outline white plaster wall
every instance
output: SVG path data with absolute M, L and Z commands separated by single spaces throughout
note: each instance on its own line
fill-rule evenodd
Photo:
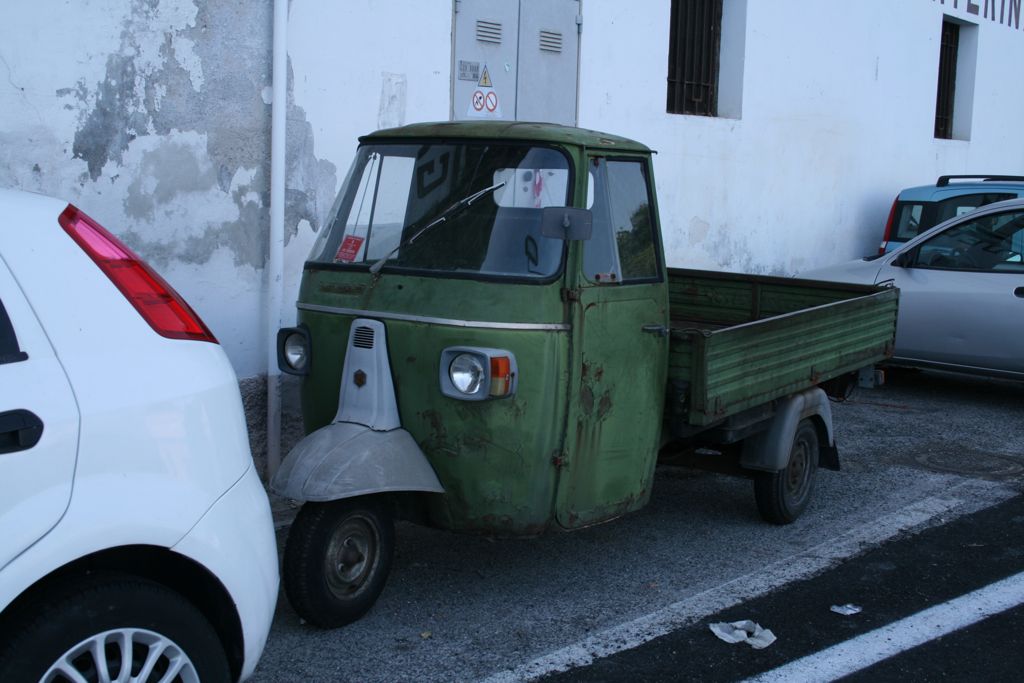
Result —
M 1020 173 L 1024 168 L 1024 94 L 1015 71 L 1024 61 L 1024 32 L 966 14 L 964 1 L 957 10 L 930 0 L 861 0 L 857 2 L 748 1 L 742 118 L 730 119 L 665 114 L 670 0 L 624 3 L 613 0 L 585 0 L 581 64 L 580 125 L 634 137 L 660 151 L 655 160 L 667 258 L 671 265 L 740 271 L 787 274 L 870 253 L 877 247 L 891 201 L 900 188 L 933 182 L 938 175 L 963 172 Z M 972 140 L 936 140 L 933 136 L 940 31 L 943 11 L 981 24 Z
M 251 132 L 269 130 L 269 107 L 260 101 L 261 88 L 269 83 L 269 23 L 244 3 L 179 0 L 83 0 L 73 3 L 56 0 L 0 3 L 0 185 L 55 195 L 75 203 L 142 254 L 192 304 L 218 337 L 242 378 L 264 370 L 264 335 L 260 326 L 265 230 L 250 218 L 264 212 L 262 168 L 268 162 L 269 136 L 265 142 Z M 245 31 L 234 43 L 222 39 L 232 31 Z M 251 31 L 245 17 L 264 30 Z
M 448 0 L 421 0 L 411 3 L 388 0 L 296 0 L 291 4 L 288 39 L 294 103 L 303 110 L 310 125 L 315 156 L 338 167 L 335 191 L 340 188 L 355 152 L 358 137 L 382 128 L 417 122 L 448 120 L 451 68 L 452 1 Z M 285 321 L 294 320 L 298 286 L 303 264 L 317 235 L 307 221 L 290 241 L 285 250 Z M 296 143 L 290 135 L 289 145 Z

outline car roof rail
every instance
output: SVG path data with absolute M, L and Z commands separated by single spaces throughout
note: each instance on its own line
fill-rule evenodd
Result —
M 957 179 L 979 179 L 983 181 L 1024 181 L 1024 176 L 1000 175 L 975 174 L 973 175 L 944 175 L 939 177 L 936 183 L 937 187 L 949 186 L 950 180 Z

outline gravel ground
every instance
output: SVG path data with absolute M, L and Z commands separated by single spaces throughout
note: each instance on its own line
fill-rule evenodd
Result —
M 930 497 L 951 495 L 978 503 L 964 505 L 948 518 L 985 506 L 990 491 L 1021 490 L 1024 467 L 1024 384 L 927 372 L 892 372 L 887 387 L 858 391 L 845 403 L 832 405 L 843 471 L 819 473 L 814 503 L 800 520 L 788 527 L 775 527 L 759 521 L 750 481 L 672 467 L 659 470 L 649 507 L 608 524 L 572 533 L 554 533 L 532 540 L 493 540 L 464 536 L 403 524 L 399 526 L 396 557 L 389 583 L 374 609 L 360 622 L 336 631 L 324 631 L 302 624 L 283 597 L 255 681 L 443 681 L 479 679 L 517 666 L 600 631 L 641 616 L 824 543 L 847 531 Z M 290 510 L 278 504 L 279 518 L 286 519 Z

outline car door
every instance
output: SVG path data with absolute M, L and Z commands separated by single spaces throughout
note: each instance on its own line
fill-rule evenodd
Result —
M 557 496 L 557 520 L 563 528 L 574 528 L 602 521 L 642 507 L 649 499 L 660 435 L 668 348 L 667 325 L 667 290 L 661 265 L 659 233 L 646 159 L 594 157 L 590 161 L 593 235 L 583 246 L 583 276 L 573 322 L 574 343 L 580 350 L 580 367 L 572 391 L 567 446 L 569 457 L 560 473 Z
M 880 270 L 877 281 L 892 280 L 901 290 L 895 356 L 899 359 L 909 359 L 1024 376 L 1024 272 L 1024 207 L 991 212 L 961 221 L 900 252 Z
M 4 262 L 0 257 L 0 569 L 56 525 L 70 502 L 78 439 L 79 414 L 70 384 L 52 347 L 26 299 Z

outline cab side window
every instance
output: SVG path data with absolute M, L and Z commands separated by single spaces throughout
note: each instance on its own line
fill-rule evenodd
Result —
M 645 165 L 641 160 L 609 159 L 599 157 L 592 160 L 591 169 L 592 182 L 588 188 L 588 203 L 593 213 L 593 234 L 584 247 L 584 273 L 588 280 L 602 284 L 657 281 L 660 277 L 656 243 L 656 226 L 653 217 Z
M 924 268 L 967 271 L 1012 272 L 1019 273 L 1024 271 L 1024 211 L 1014 211 L 983 216 L 957 225 L 924 242 L 916 251 L 914 266 Z
M 2 300 L 0 300 L 0 365 L 10 363 L 26 360 L 29 356 L 20 350 L 13 326 L 4 306 Z

